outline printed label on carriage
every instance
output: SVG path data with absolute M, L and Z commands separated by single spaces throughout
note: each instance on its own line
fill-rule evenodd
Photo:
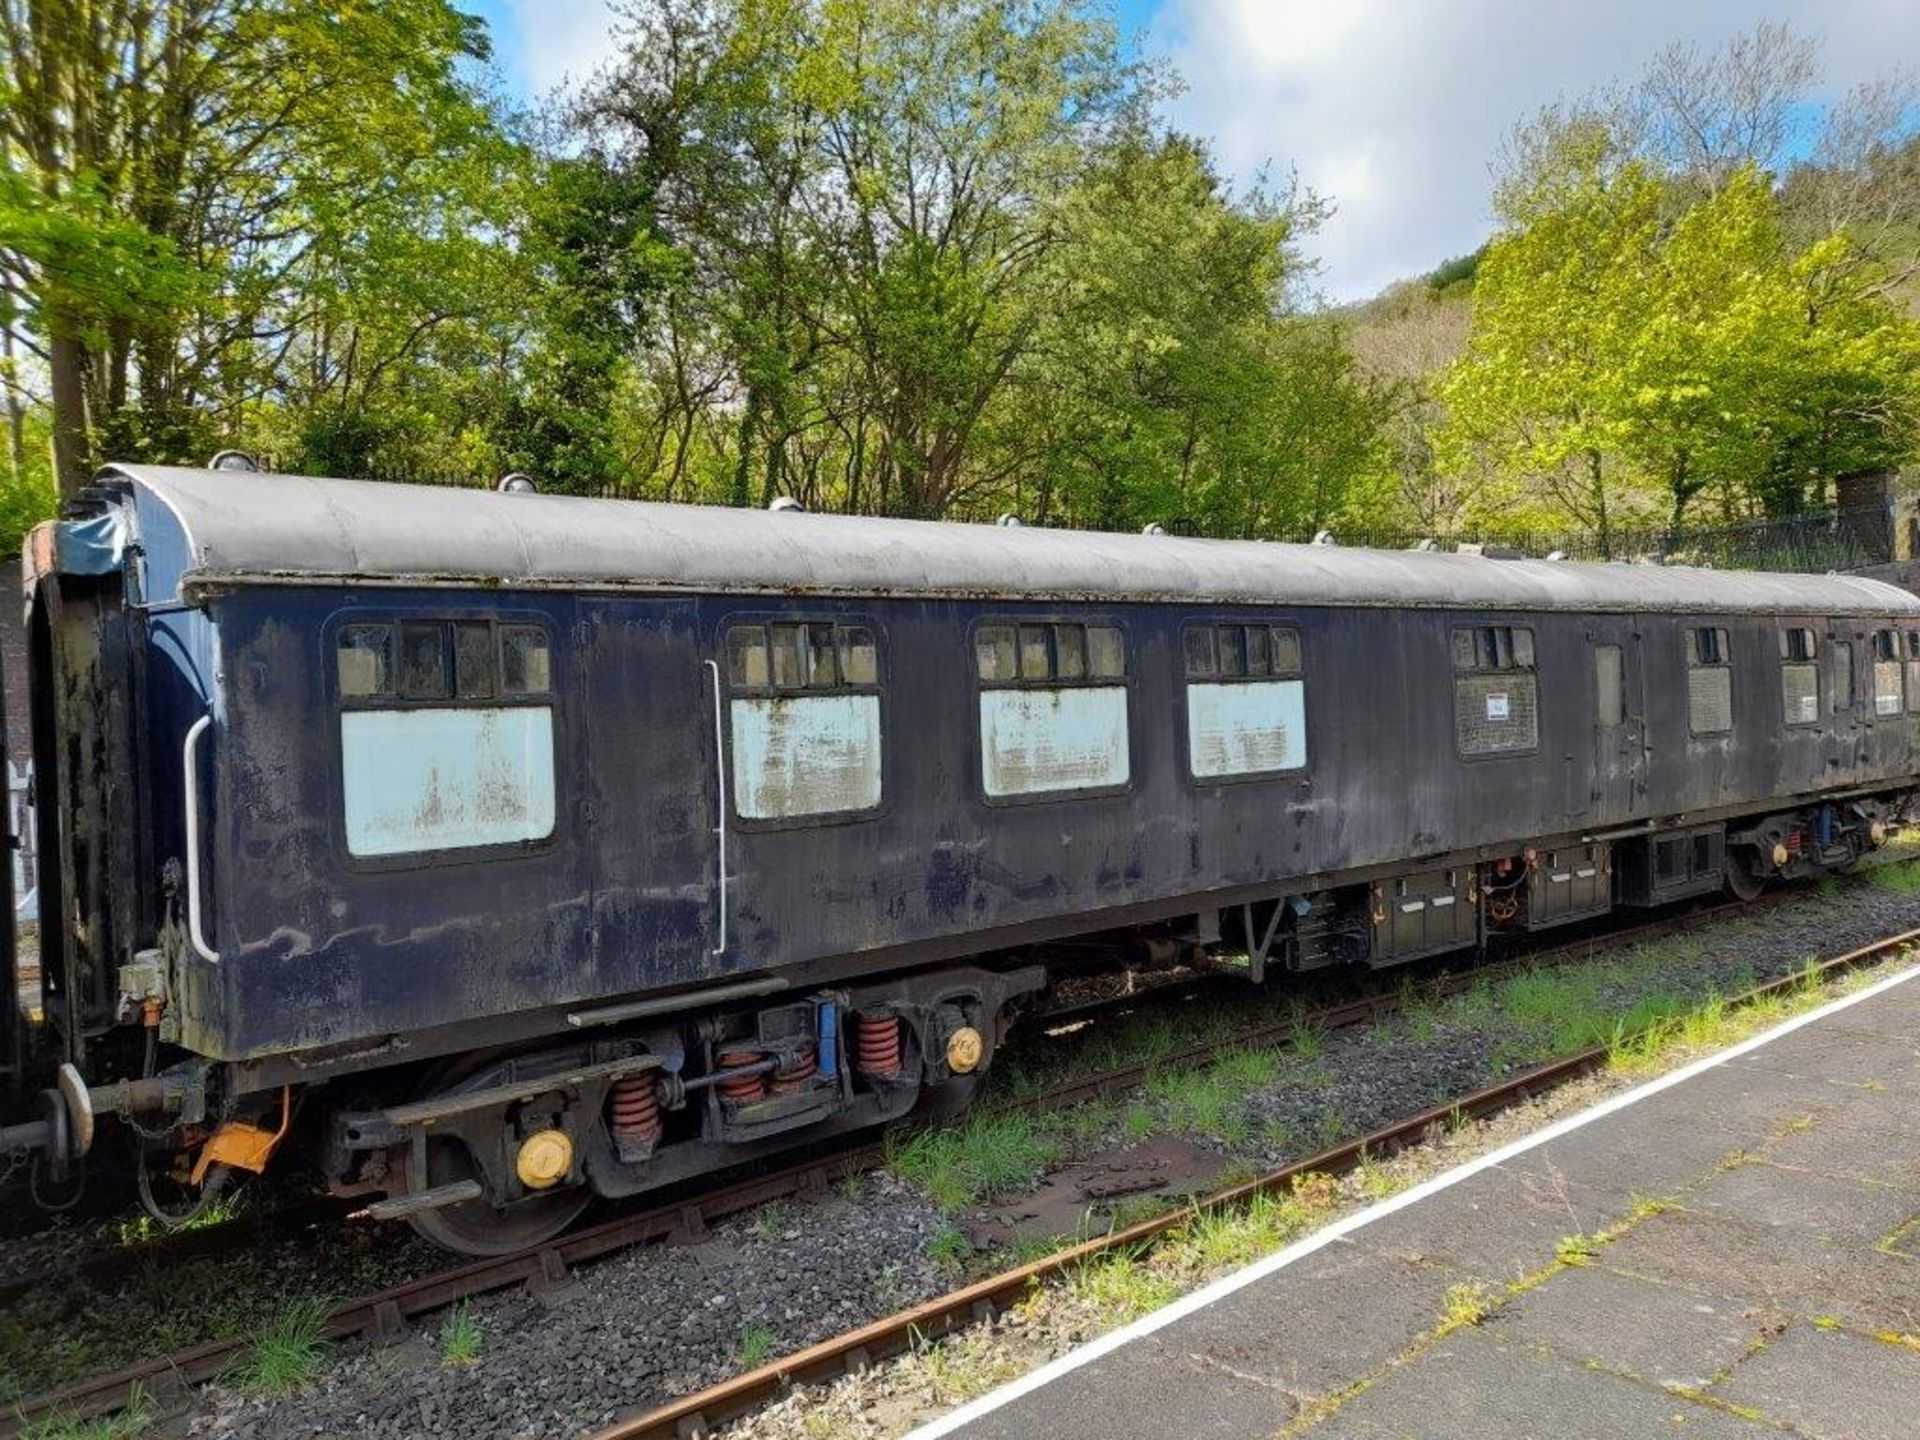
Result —
M 1493 692 L 1486 695 L 1486 719 L 1504 721 L 1510 718 L 1509 696 L 1503 692 Z

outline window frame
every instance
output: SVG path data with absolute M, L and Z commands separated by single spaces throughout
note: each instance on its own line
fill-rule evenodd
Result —
M 1181 623 L 1177 654 L 1180 703 L 1177 707 L 1181 774 L 1188 785 L 1197 789 L 1288 781 L 1301 782 L 1311 775 L 1313 726 L 1308 709 L 1313 687 L 1307 683 L 1307 645 L 1301 624 L 1292 617 L 1250 619 L 1232 616 L 1218 617 L 1198 616 Z M 1296 766 L 1212 776 L 1196 775 L 1193 770 L 1193 740 L 1188 690 L 1194 684 L 1234 685 L 1295 682 L 1302 685 L 1301 710 L 1307 760 Z M 1221 676 L 1218 661 L 1218 630 L 1229 627 L 1268 631 L 1268 673 Z M 1213 645 L 1214 674 L 1197 676 L 1188 669 L 1189 636 L 1207 634 Z M 1297 663 L 1289 670 L 1273 669 L 1273 632 L 1291 633 Z
M 866 613 L 778 612 L 754 611 L 722 615 L 713 636 L 712 657 L 720 671 L 725 707 L 722 723 L 726 777 L 725 794 L 720 798 L 730 830 L 745 832 L 800 830 L 873 822 L 889 816 L 894 807 L 895 780 L 890 681 L 888 634 L 876 617 Z M 877 698 L 880 753 L 880 798 L 874 806 L 789 816 L 745 816 L 738 810 L 732 707 L 734 700 L 798 700 L 867 694 Z M 837 684 L 830 687 L 779 687 L 772 682 L 772 630 L 773 625 L 832 625 Z M 732 678 L 730 641 L 735 628 L 756 626 L 767 630 L 768 685 L 736 686 Z M 843 646 L 840 631 L 865 629 L 871 637 L 875 652 L 875 678 L 873 682 L 846 683 Z
M 346 608 L 326 618 L 320 633 L 328 732 L 326 771 L 332 795 L 328 808 L 328 837 L 338 859 L 352 873 L 387 872 L 545 856 L 560 847 L 563 828 L 575 810 L 565 791 L 569 781 L 578 781 L 571 767 L 571 744 L 564 701 L 567 660 L 558 641 L 567 628 L 540 611 L 381 604 Z M 375 855 L 354 854 L 347 837 L 345 806 L 345 772 L 340 717 L 351 711 L 497 709 L 501 708 L 546 708 L 550 713 L 555 822 L 545 836 L 483 845 L 451 846 Z M 442 624 L 449 667 L 449 694 L 444 697 L 407 697 L 400 694 L 397 662 L 402 624 Z M 341 685 L 338 657 L 342 632 L 364 625 L 388 628 L 389 690 L 371 695 L 346 694 Z M 501 631 L 511 628 L 539 629 L 545 636 L 548 659 L 547 689 L 502 694 Z M 461 696 L 457 670 L 458 624 L 486 620 L 493 627 L 494 693 L 489 697 Z
M 1869 723 L 1893 723 L 1911 713 L 1905 647 L 1900 628 L 1889 624 L 1876 624 L 1864 637 L 1868 666 L 1867 702 L 1863 708 L 1863 718 Z M 1896 665 L 1899 681 L 1898 704 L 1891 711 L 1881 712 L 1878 674 L 1881 664 Z M 1890 654 L 1881 654 L 1882 638 L 1890 641 Z
M 1454 742 L 1454 757 L 1463 764 L 1493 763 L 1540 755 L 1544 741 L 1537 622 L 1531 620 L 1489 622 L 1452 615 L 1446 624 L 1446 650 L 1450 688 L 1448 723 Z M 1458 715 L 1460 682 L 1477 676 L 1524 675 L 1532 678 L 1535 711 L 1533 743 L 1526 748 L 1468 751 L 1461 746 Z M 1473 635 L 1474 660 L 1471 666 L 1462 666 L 1458 652 L 1460 635 Z M 1485 665 L 1482 639 L 1491 633 L 1497 663 Z M 1498 663 L 1502 632 L 1511 663 Z M 1515 637 L 1524 633 L 1528 661 L 1519 661 L 1520 643 Z
M 1715 624 L 1695 624 L 1689 622 L 1683 626 L 1681 633 L 1683 672 L 1687 680 L 1687 718 L 1689 739 L 1718 741 L 1731 739 L 1737 732 L 1737 702 L 1730 626 Z M 1728 723 L 1723 729 L 1703 729 L 1696 728 L 1691 693 L 1691 675 L 1695 669 L 1724 670 L 1727 674 L 1728 700 Z M 1701 658 L 1700 636 L 1713 634 L 1715 655 L 1710 659 Z
M 967 653 L 969 671 L 976 690 L 1098 688 L 1132 684 L 1134 666 L 1129 663 L 1131 648 L 1125 628 L 1113 620 L 1051 615 L 1040 617 L 979 617 L 967 627 Z M 980 674 L 978 645 L 981 633 L 990 630 L 1011 630 L 1015 674 L 1009 679 L 988 679 Z M 1117 676 L 1095 676 L 1092 672 L 1093 648 L 1086 633 L 1096 629 L 1112 629 L 1120 638 L 1122 673 Z M 1060 631 L 1079 630 L 1082 674 L 1066 678 L 1059 674 Z M 1044 677 L 1023 675 L 1025 659 L 1025 639 L 1022 632 L 1042 629 L 1048 672 Z
M 970 618 L 964 630 L 964 661 L 968 683 L 968 765 L 972 795 L 978 803 L 994 808 L 1077 803 L 1131 795 L 1139 788 L 1141 749 L 1136 743 L 1138 724 L 1134 637 L 1128 625 L 1112 615 L 1050 611 L 1032 614 L 983 613 Z M 1123 784 L 998 796 L 988 793 L 985 782 L 985 757 L 979 704 L 983 694 L 1004 690 L 1123 689 L 1128 750 L 1127 779 Z M 982 630 L 1005 628 L 1015 631 L 1015 670 L 1019 669 L 1018 629 L 1024 625 L 1103 627 L 1118 632 L 1123 670 L 1121 677 L 1077 680 L 1033 680 L 1021 679 L 986 681 L 980 675 L 976 643 Z
M 1787 624 L 1778 631 L 1777 653 L 1779 676 L 1778 680 L 1783 728 L 1794 730 L 1817 730 L 1827 717 L 1826 694 L 1828 688 L 1825 660 L 1821 653 L 1821 635 L 1812 624 Z M 1811 667 L 1814 678 L 1815 714 L 1812 719 L 1794 720 L 1786 714 L 1784 680 L 1786 672 L 1792 667 Z M 1793 653 L 1799 648 L 1792 637 L 1806 636 L 1805 656 Z

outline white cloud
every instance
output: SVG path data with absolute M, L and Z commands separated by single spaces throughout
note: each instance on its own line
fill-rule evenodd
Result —
M 1543 104 L 1637 72 L 1655 52 L 1674 40 L 1710 46 L 1758 22 L 1751 0 L 1613 0 L 1607 4 L 1503 0 L 1168 0 L 1149 32 L 1149 48 L 1169 54 L 1190 88 L 1170 109 L 1175 124 L 1212 139 L 1228 172 L 1245 180 L 1265 165 L 1296 168 L 1303 183 L 1334 200 L 1335 213 L 1311 245 L 1330 299 L 1356 299 L 1476 246 L 1490 230 L 1488 158 L 1511 123 Z M 1920 53 L 1920 5 L 1899 0 L 1774 0 L 1763 18 L 1790 21 L 1805 33 L 1824 36 L 1825 94 L 1835 95 Z
M 514 52 L 501 58 L 514 69 L 528 94 L 540 96 L 567 82 L 583 81 L 615 55 L 611 34 L 615 22 L 611 0 L 505 0 L 518 40 Z

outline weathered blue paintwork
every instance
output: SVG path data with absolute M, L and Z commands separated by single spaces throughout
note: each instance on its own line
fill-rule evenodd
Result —
M 1707 740 L 1688 736 L 1681 610 L 1650 614 L 1325 604 L 888 595 L 657 593 L 387 576 L 372 582 L 202 583 L 186 609 L 171 601 L 199 559 L 165 499 L 132 483 L 140 594 L 170 597 L 132 619 L 144 660 L 137 765 L 148 786 L 143 885 L 183 853 L 182 784 L 199 784 L 208 821 L 202 880 L 214 960 L 186 956 L 179 1021 L 190 1047 L 222 1059 L 354 1045 L 509 1016 L 545 1015 L 558 1030 L 565 1007 L 772 971 L 794 976 L 881 968 L 1156 916 L 1339 872 L 1672 816 L 1753 810 L 1799 794 L 1911 781 L 1920 717 L 1875 715 L 1865 702 L 1805 730 L 1782 726 L 1777 634 L 1787 618 L 1861 645 L 1875 625 L 1914 623 L 1894 598 L 1885 613 L 1720 613 L 1734 646 L 1734 733 Z M 353 844 L 334 661 L 338 627 L 352 620 L 468 617 L 532 619 L 553 635 L 552 825 L 527 823 L 523 838 L 412 855 Z M 723 948 L 718 835 L 725 784 L 755 753 L 717 756 L 711 677 L 729 623 L 777 616 L 869 624 L 881 645 L 879 804 L 818 823 L 771 822 L 731 809 Z M 1127 638 L 1126 761 L 1108 791 L 998 802 L 984 784 L 971 629 L 983 620 L 1052 619 L 1116 624 Z M 1229 618 L 1296 627 L 1303 650 L 1304 771 L 1252 779 L 1191 777 L 1181 638 L 1185 624 Z M 1449 631 L 1464 623 L 1531 625 L 1539 654 L 1541 745 L 1528 754 L 1462 759 L 1455 747 Z M 1593 644 L 1627 649 L 1628 734 L 1596 731 Z M 213 716 L 200 776 L 182 777 L 180 745 L 189 724 Z

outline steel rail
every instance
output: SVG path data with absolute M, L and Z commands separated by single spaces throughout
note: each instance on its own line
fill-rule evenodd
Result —
M 821 1342 L 715 1386 L 598 1431 L 590 1440 L 669 1440 L 698 1435 L 763 1408 L 786 1395 L 794 1385 L 855 1373 L 881 1358 L 989 1319 L 1029 1294 L 1033 1286 L 1062 1275 L 1100 1256 L 1154 1244 L 1206 1211 L 1242 1205 L 1260 1195 L 1285 1191 L 1300 1177 L 1311 1173 L 1340 1174 L 1422 1140 L 1437 1126 L 1487 1117 L 1604 1067 L 1614 1050 L 1607 1044 L 1544 1063 L 1454 1101 L 1420 1111 L 1369 1134 L 1293 1162 L 1169 1212 L 1054 1253 Z M 1920 942 L 1917 928 L 1822 961 L 1813 970 L 1823 977 L 1875 961 Z M 1804 984 L 1807 972 L 1802 970 L 1760 985 L 1726 1002 L 1735 1009 Z
M 724 1186 L 610 1219 L 515 1254 L 477 1259 L 343 1303 L 330 1313 L 325 1328 L 333 1339 L 369 1333 L 382 1341 L 402 1338 L 408 1320 L 458 1301 L 520 1284 L 549 1293 L 565 1290 L 572 1268 L 654 1240 L 698 1241 L 715 1222 L 775 1201 L 822 1193 L 836 1181 L 879 1168 L 888 1154 L 883 1137 L 810 1158 Z M 1308 1029 L 1339 1030 L 1393 1014 L 1410 998 L 1441 998 L 1512 971 L 1679 933 L 1804 896 L 1792 890 L 1771 893 L 1755 902 L 1718 904 L 1457 971 L 1243 1028 L 1230 1037 L 1210 1039 L 1086 1076 L 1071 1077 L 1038 1091 L 974 1107 L 972 1114 L 1035 1110 L 1132 1089 L 1158 1071 L 1211 1061 L 1224 1046 L 1274 1046 Z M 250 1342 L 242 1336 L 210 1341 L 15 1402 L 0 1417 L 0 1440 L 9 1440 L 26 1427 L 49 1420 L 83 1420 L 124 1409 L 137 1391 L 164 1400 L 228 1370 Z M 149 1245 L 101 1264 L 112 1271 L 153 1261 L 159 1247 Z M 205 1254 L 215 1230 L 182 1234 L 179 1254 Z M 1377 1140 L 1369 1138 L 1324 1153 L 1332 1156 Z M 1742 1003 L 1770 989 L 1764 986 L 1729 1003 Z M 1877 945 L 1897 944 L 1920 932 L 1909 932 Z

